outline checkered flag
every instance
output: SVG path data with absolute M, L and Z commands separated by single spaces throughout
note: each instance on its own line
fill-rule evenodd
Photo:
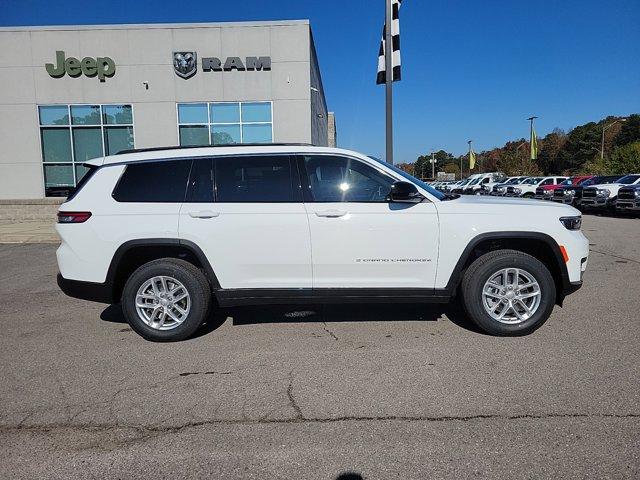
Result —
M 392 0 L 392 21 L 391 25 L 392 47 L 392 64 L 393 72 L 392 81 L 399 81 L 401 78 L 400 41 L 399 28 L 399 9 L 403 0 Z M 382 38 L 379 50 L 377 75 L 376 84 L 385 84 L 386 80 L 385 58 L 386 21 L 382 33 Z

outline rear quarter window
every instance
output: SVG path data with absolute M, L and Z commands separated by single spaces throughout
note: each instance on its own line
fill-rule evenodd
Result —
M 112 195 L 116 201 L 121 202 L 171 203 L 184 201 L 192 160 L 177 160 L 173 161 L 141 162 L 126 165 L 125 170 L 115 188 Z

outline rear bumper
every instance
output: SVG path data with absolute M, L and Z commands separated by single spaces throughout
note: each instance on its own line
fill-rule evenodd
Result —
M 63 292 L 70 297 L 102 303 L 113 303 L 113 291 L 112 286 L 106 283 L 98 283 L 65 279 L 59 272 L 57 278 L 58 285 Z

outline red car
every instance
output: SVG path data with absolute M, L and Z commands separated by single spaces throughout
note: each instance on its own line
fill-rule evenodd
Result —
M 535 197 L 533 198 L 544 200 L 552 200 L 553 196 L 555 190 L 562 188 L 566 186 L 572 186 L 579 185 L 588 180 L 594 177 L 592 175 L 584 175 L 580 176 L 573 176 L 558 184 L 541 186 L 536 189 Z

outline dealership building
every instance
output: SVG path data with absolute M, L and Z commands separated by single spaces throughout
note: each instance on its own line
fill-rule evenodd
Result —
M 308 20 L 264 22 L 32 27 L 4 27 L 0 32 L 0 202 L 28 203 L 40 199 L 46 205 L 48 197 L 63 197 L 83 177 L 85 160 L 129 149 L 163 146 L 287 142 L 335 145 L 335 119 L 328 111 L 310 26 Z

